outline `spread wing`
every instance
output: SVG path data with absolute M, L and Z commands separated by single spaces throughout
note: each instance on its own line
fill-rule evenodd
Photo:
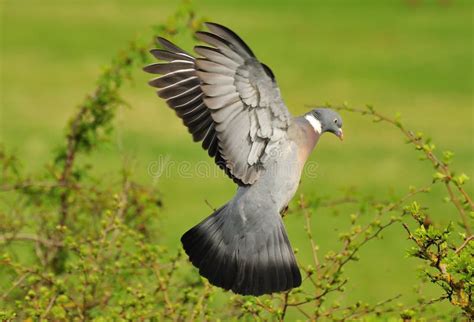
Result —
M 169 62 L 164 64 L 154 64 L 144 67 L 146 71 L 165 75 L 150 81 L 151 85 L 160 88 L 158 95 L 167 100 L 168 105 L 173 108 L 192 134 L 195 141 L 202 141 L 202 145 L 216 161 L 238 184 L 252 184 L 257 180 L 273 147 L 286 136 L 291 117 L 284 103 L 272 72 L 267 66 L 259 62 L 250 49 L 234 32 L 223 26 L 212 23 L 205 23 L 211 32 L 197 32 L 196 37 L 211 46 L 196 46 L 194 51 L 202 57 L 196 58 L 162 38 L 158 39 L 166 50 L 151 50 L 155 57 Z

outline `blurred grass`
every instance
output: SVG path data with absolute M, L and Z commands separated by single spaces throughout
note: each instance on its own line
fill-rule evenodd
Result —
M 451 1 L 447 6 L 438 1 L 425 1 L 415 7 L 406 1 L 271 1 L 213 1 L 196 1 L 196 12 L 236 30 L 260 58 L 273 69 L 286 102 L 293 114 L 301 114 L 311 105 L 348 101 L 352 105 L 374 104 L 380 112 L 390 115 L 400 112 L 403 120 L 409 127 L 428 133 L 440 149 L 450 149 L 456 153 L 454 168 L 473 176 L 473 49 L 472 6 L 469 1 Z M 75 107 L 92 88 L 100 69 L 132 38 L 151 34 L 151 27 L 174 11 L 176 4 L 170 1 L 24 1 L 2 0 L 0 141 L 17 152 L 25 162 L 25 168 L 39 171 L 51 157 L 51 152 L 61 141 L 65 124 Z M 205 200 L 216 207 L 230 199 L 236 187 L 222 175 L 211 178 L 182 178 L 174 168 L 170 175 L 156 180 L 149 175 L 148 166 L 162 156 L 168 156 L 170 161 L 210 162 L 199 146 L 193 143 L 177 117 L 158 100 L 146 83 L 149 77 L 138 69 L 133 85 L 125 90 L 124 97 L 134 108 L 120 111 L 116 121 L 117 130 L 113 140 L 93 154 L 90 160 L 105 180 L 115 181 L 124 156 L 134 160 L 136 173 L 145 183 L 158 185 L 164 197 L 162 229 L 164 244 L 178 248 L 180 234 L 211 212 Z M 364 193 L 404 194 L 410 184 L 419 186 L 429 183 L 432 171 L 428 164 L 415 161 L 419 155 L 405 144 L 396 130 L 353 115 L 343 115 L 346 140 L 342 145 L 335 137 L 325 136 L 311 157 L 319 163 L 317 179 L 303 178 L 299 192 L 309 196 L 336 195 L 343 187 L 356 186 Z M 416 261 L 404 257 L 408 244 L 399 225 L 390 230 L 382 241 L 375 242 L 362 252 L 360 262 L 352 265 L 349 274 L 352 278 L 348 298 L 377 301 L 400 293 L 409 294 L 416 280 Z M 348 215 L 315 214 L 314 234 L 323 252 L 337 246 L 338 233 L 348 226 Z M 289 216 L 286 221 L 293 246 L 300 249 L 300 258 L 304 263 L 310 254 L 303 230 L 303 218 Z M 452 220 L 452 206 L 443 203 L 444 191 L 440 188 L 426 200 L 440 224 Z M 191 49 L 190 39 L 179 39 L 185 48 Z

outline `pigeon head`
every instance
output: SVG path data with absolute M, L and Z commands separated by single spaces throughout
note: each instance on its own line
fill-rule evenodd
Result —
M 311 111 L 304 116 L 320 134 L 327 132 L 333 133 L 341 140 L 343 140 L 342 122 L 342 118 L 338 113 L 331 109 L 327 108 L 318 108 Z

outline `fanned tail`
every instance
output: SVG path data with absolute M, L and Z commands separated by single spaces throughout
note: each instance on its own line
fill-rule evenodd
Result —
M 280 218 L 278 223 L 269 227 L 254 227 L 249 231 L 236 231 L 233 221 L 238 214 L 232 214 L 232 208 L 226 205 L 217 210 L 210 216 L 184 234 L 181 239 L 184 248 L 194 266 L 198 268 L 200 274 L 208 279 L 211 284 L 244 295 L 259 295 L 285 291 L 301 285 L 301 276 L 291 247 L 286 233 Z

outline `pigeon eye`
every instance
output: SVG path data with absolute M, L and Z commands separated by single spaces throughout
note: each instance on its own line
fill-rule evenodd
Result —
M 337 119 L 336 120 L 335 118 L 334 123 L 337 124 Z

